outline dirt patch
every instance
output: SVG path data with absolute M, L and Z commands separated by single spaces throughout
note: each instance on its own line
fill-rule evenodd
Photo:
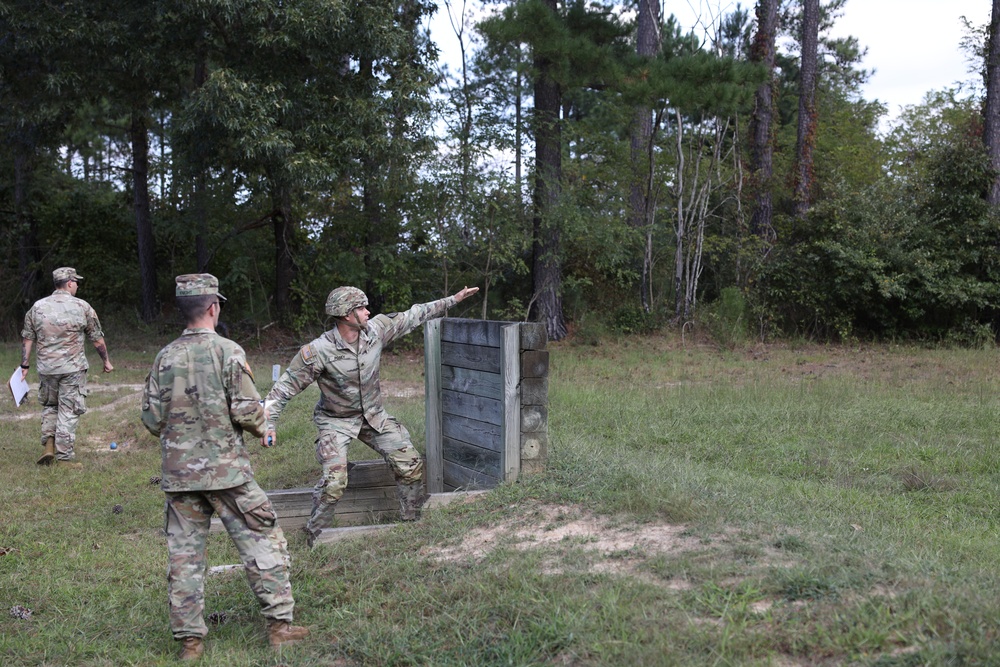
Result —
M 600 517 L 580 508 L 566 505 L 542 505 L 528 516 L 509 519 L 493 527 L 471 530 L 458 545 L 426 548 L 422 553 L 425 557 L 441 562 L 480 561 L 497 549 L 512 547 L 521 550 L 539 550 L 545 553 L 543 571 L 548 574 L 561 574 L 567 569 L 562 555 L 571 550 L 581 551 L 590 557 L 589 571 L 644 577 L 637 568 L 650 557 L 667 553 L 678 553 L 703 548 L 700 539 L 686 535 L 687 526 L 670 524 L 625 524 L 609 517 Z

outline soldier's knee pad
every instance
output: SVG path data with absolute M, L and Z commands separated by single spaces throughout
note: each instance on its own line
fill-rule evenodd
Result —
M 325 483 L 322 490 L 322 496 L 325 501 L 335 503 L 342 497 L 347 487 L 348 479 L 346 468 L 343 469 L 331 470 L 324 476 Z
M 393 466 L 396 470 L 398 479 L 407 483 L 420 481 L 423 477 L 424 465 L 424 460 L 416 449 L 412 447 L 408 447 L 398 451 L 390 457 Z

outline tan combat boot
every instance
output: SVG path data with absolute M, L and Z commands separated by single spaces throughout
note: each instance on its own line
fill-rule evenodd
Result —
M 295 642 L 303 639 L 309 635 L 309 629 L 302 626 L 294 626 L 286 621 L 274 620 L 268 622 L 268 640 L 272 648 L 276 649 L 284 644 Z
M 198 660 L 204 652 L 204 643 L 202 639 L 198 637 L 187 637 L 182 640 L 183 642 L 181 651 L 178 657 L 179 661 L 191 661 Z
M 54 437 L 50 435 L 44 443 L 44 453 L 35 463 L 39 465 L 51 465 L 55 458 L 55 450 Z

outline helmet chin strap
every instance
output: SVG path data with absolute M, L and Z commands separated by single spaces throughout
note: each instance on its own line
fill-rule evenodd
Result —
M 354 317 L 354 322 L 349 319 L 350 315 L 341 319 L 341 323 L 342 322 L 349 327 L 359 331 L 364 331 L 367 329 L 367 325 L 361 325 L 356 314 L 356 310 L 352 310 L 351 313 Z

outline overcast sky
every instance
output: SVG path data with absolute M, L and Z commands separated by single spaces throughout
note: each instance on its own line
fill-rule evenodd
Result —
M 848 0 L 844 12 L 833 34 L 854 36 L 869 50 L 862 66 L 877 70 L 864 90 L 866 99 L 878 99 L 888 105 L 890 114 L 896 116 L 901 106 L 920 103 L 928 91 L 952 87 L 956 82 L 981 81 L 978 76 L 969 72 L 970 64 L 959 45 L 965 34 L 961 17 L 965 16 L 976 26 L 989 22 L 992 3 L 988 0 Z
M 847 0 L 843 15 L 833 32 L 835 36 L 852 35 L 869 51 L 861 66 L 877 70 L 865 89 L 865 99 L 877 99 L 887 104 L 891 116 L 896 116 L 903 105 L 919 104 L 928 91 L 946 88 L 975 78 L 968 70 L 969 64 L 959 46 L 964 33 L 960 16 L 965 16 L 977 26 L 990 20 L 991 0 Z M 719 15 L 719 6 L 730 12 L 736 3 L 728 0 L 664 0 L 664 12 L 676 15 L 684 27 L 695 27 L 699 17 L 706 22 Z M 442 58 L 451 58 L 456 52 L 454 35 L 448 23 L 444 0 L 438 0 L 439 8 L 431 23 L 432 35 L 442 49 Z M 457 15 L 462 5 L 460 0 L 452 0 L 452 12 Z M 753 11 L 755 0 L 743 0 L 742 5 Z

